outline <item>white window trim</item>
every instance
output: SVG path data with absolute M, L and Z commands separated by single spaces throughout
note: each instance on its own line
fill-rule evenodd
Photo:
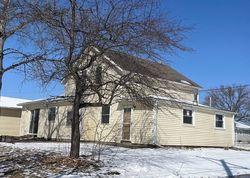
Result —
M 224 114 L 219 113 L 215 113 L 214 118 L 214 128 L 220 130 L 226 130 L 225 116 Z M 216 115 L 222 115 L 223 119 L 222 117 L 223 123 L 223 127 L 216 127 Z
M 101 112 L 100 117 L 100 123 L 103 125 L 109 125 L 110 123 L 111 116 L 112 108 L 111 110 L 112 106 L 113 105 L 109 105 L 109 122 L 107 123 L 102 123 L 102 107 L 101 105 L 101 110 L 100 114 Z
M 56 119 L 58 111 L 58 107 L 54 106 L 50 107 L 48 107 L 47 112 L 47 118 L 48 122 L 51 122 L 52 123 L 56 121 Z M 54 120 L 49 120 L 49 111 L 51 108 L 55 108 L 55 116 Z
M 236 137 L 235 127 L 234 123 L 235 125 L 234 119 L 235 121 L 235 115 L 232 116 L 232 122 L 231 120 L 232 124 L 232 144 L 234 147 L 235 143 L 236 139 L 235 141 Z
M 32 111 L 36 112 L 34 111 L 38 109 L 39 111 L 38 124 L 38 130 L 39 128 L 40 123 L 39 125 L 40 118 L 40 114 L 41 110 L 40 108 L 35 108 L 37 109 L 28 110 L 30 111 L 30 117 L 28 131 L 27 135 L 38 135 L 38 131 L 37 133 L 34 133 L 30 132 L 30 123 L 32 119 Z
M 182 125 L 185 126 L 194 127 L 195 125 L 195 113 L 194 109 L 190 108 L 183 108 L 182 111 Z M 192 112 L 192 124 L 186 123 L 184 123 L 184 119 L 183 110 L 191 110 Z
M 66 128 L 71 128 L 72 122 L 71 120 L 71 124 L 68 125 L 67 122 L 68 116 L 68 112 L 73 112 L 73 110 L 69 109 L 71 110 L 67 110 L 66 114 L 65 125 Z M 74 117 L 74 116 L 73 115 L 73 117 Z

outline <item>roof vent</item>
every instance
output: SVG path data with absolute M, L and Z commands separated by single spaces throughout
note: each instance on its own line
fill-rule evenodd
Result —
M 185 80 L 181 80 L 180 82 L 184 84 L 191 85 L 191 83 L 189 83 L 189 82 Z

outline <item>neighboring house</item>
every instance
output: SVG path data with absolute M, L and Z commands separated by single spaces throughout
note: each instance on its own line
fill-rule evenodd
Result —
M 22 108 L 21 106 L 17 106 L 18 103 L 28 102 L 31 100 L 27 100 L 16 98 L 7 97 L 1 96 L 0 99 L 0 136 L 4 135 L 7 136 L 19 136 L 20 134 L 20 123 Z
M 198 93 L 200 86 L 170 67 L 166 65 L 155 62 L 149 62 L 145 60 L 138 60 L 138 62 L 132 61 L 135 60 L 124 55 L 117 55 L 113 54 L 105 57 L 118 69 L 124 72 L 130 71 L 155 78 L 159 78 L 163 81 L 167 81 L 171 84 L 178 86 L 179 89 L 168 91 L 175 95 L 175 99 L 164 96 L 149 94 L 145 97 L 151 98 L 154 103 L 154 107 L 147 107 L 139 102 L 133 103 L 125 99 L 115 101 L 111 106 L 107 105 L 100 107 L 88 107 L 80 110 L 83 115 L 80 127 L 81 129 L 81 139 L 87 141 L 120 142 L 124 141 L 133 143 L 142 144 L 170 145 L 185 146 L 204 146 L 231 147 L 234 143 L 234 113 L 216 109 L 203 105 L 199 104 L 198 97 Z M 44 137 L 50 139 L 70 139 L 71 132 L 72 104 L 68 99 L 74 91 L 74 83 L 70 80 L 65 81 L 65 96 L 50 98 L 43 100 L 39 100 L 20 104 L 23 108 L 21 123 L 21 135 L 33 134 L 39 137 Z
M 248 122 L 244 122 L 240 121 L 242 122 L 238 121 L 240 122 L 235 122 L 235 129 L 236 141 L 239 142 L 245 142 L 250 143 L 250 126 Z

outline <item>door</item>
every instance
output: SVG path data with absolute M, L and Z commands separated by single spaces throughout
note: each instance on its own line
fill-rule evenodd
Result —
M 123 119 L 123 127 L 122 132 L 123 130 L 122 135 L 122 139 L 125 140 L 130 140 L 130 133 L 131 117 L 131 108 L 124 108 Z
M 36 110 L 32 110 L 31 113 L 31 119 L 29 133 L 36 134 L 38 133 L 38 129 L 39 117 L 40 109 L 34 109 Z

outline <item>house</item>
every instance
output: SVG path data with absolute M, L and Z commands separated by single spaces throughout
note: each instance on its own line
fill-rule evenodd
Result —
M 20 134 L 20 124 L 22 108 L 21 106 L 17 106 L 18 103 L 21 103 L 30 101 L 31 100 L 27 100 L 16 98 L 0 96 L 0 136 L 4 135 L 7 136 L 19 136 Z
M 123 141 L 140 144 L 170 145 L 181 146 L 205 146 L 230 147 L 234 145 L 234 113 L 213 108 L 199 104 L 199 98 L 198 94 L 200 86 L 172 68 L 167 65 L 146 60 L 139 59 L 120 53 L 104 54 L 104 58 L 108 59 L 108 63 L 113 65 L 115 70 L 111 71 L 116 75 L 120 75 L 115 71 L 136 73 L 153 78 L 159 78 L 162 82 L 166 82 L 176 87 L 168 90 L 174 98 L 152 93 L 148 93 L 146 97 L 150 98 L 154 104 L 150 107 L 139 102 L 132 102 L 127 98 L 115 100 L 112 105 L 92 106 L 81 109 L 81 121 L 80 128 L 82 140 L 89 141 L 118 142 L 123 142 Z M 64 81 L 65 87 L 65 95 L 63 96 L 28 102 L 20 104 L 23 108 L 20 131 L 22 135 L 32 134 L 38 137 L 43 137 L 49 139 L 55 139 L 59 140 L 70 139 L 71 131 L 72 105 L 69 98 L 74 92 L 74 83 L 69 79 Z
M 235 120 L 235 130 L 236 140 L 237 142 L 241 142 L 250 143 L 250 125 L 249 121 L 247 122 L 248 121 L 243 122 L 245 121 L 240 121 L 236 122 Z

